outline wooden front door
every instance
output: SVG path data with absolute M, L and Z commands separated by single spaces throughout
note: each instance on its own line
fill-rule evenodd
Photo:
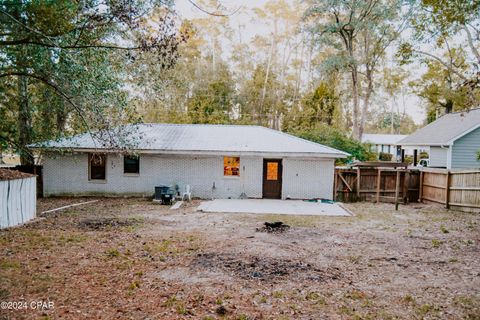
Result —
M 282 183 L 282 159 L 264 159 L 263 168 L 263 198 L 274 199 L 281 199 Z

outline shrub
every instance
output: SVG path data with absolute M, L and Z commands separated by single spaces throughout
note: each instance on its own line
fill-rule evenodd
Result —
M 318 124 L 315 128 L 303 131 L 289 132 L 304 139 L 325 145 L 351 154 L 351 156 L 346 159 L 339 159 L 338 163 L 350 162 L 354 158 L 363 161 L 376 160 L 376 154 L 370 151 L 369 146 L 349 137 L 344 133 L 332 127 L 325 124 Z
M 379 160 L 382 161 L 391 161 L 393 156 L 391 155 L 393 154 L 381 152 L 379 154 Z

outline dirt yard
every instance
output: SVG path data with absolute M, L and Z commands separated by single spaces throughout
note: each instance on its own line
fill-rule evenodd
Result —
M 401 206 L 397 213 L 390 204 L 374 205 L 365 202 L 346 206 L 357 215 L 350 217 L 322 217 L 203 213 L 195 211 L 198 201 L 176 211 L 139 199 L 99 199 L 98 202 L 44 215 L 41 219 L 28 225 L 0 232 L 0 302 L 26 302 L 13 310 L 0 310 L 0 319 L 311 319 L 480 319 L 480 215 L 445 210 L 434 206 L 420 205 Z M 45 199 L 39 201 L 38 212 L 89 199 Z M 269 232 L 261 227 L 266 222 L 282 221 L 291 227 L 281 232 Z

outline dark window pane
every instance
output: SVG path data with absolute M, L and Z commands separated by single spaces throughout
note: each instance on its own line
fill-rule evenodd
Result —
M 90 154 L 89 154 L 90 176 L 89 178 L 92 180 L 105 180 L 106 176 L 106 155 Z
M 137 156 L 129 156 L 125 155 L 124 158 L 124 173 L 139 173 L 139 157 Z

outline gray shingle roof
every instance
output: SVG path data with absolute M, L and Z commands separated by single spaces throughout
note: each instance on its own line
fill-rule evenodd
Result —
M 401 140 L 396 144 L 400 145 L 407 146 L 430 146 L 449 145 L 462 136 L 480 126 L 480 108 L 479 108 L 468 111 L 451 113 L 443 116 L 412 134 Z
M 123 127 L 139 140 L 134 149 L 140 152 L 163 153 L 188 153 L 192 154 L 231 153 L 245 154 L 252 153 L 301 155 L 316 157 L 344 158 L 350 154 L 278 131 L 259 126 L 241 125 L 214 125 L 180 124 L 137 124 Z M 50 141 L 40 144 L 33 145 L 34 148 L 55 149 L 67 149 L 82 150 L 108 147 L 101 147 L 99 142 L 95 143 L 91 135 L 87 133 L 55 141 Z

